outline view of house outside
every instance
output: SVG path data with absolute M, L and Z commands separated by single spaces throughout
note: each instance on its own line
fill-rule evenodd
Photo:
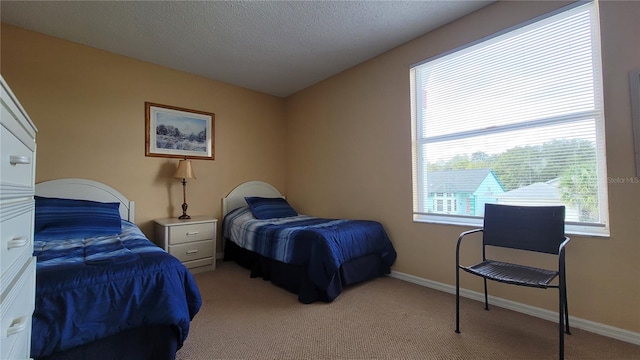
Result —
M 561 140 L 551 141 L 540 146 L 525 145 L 516 147 L 495 155 L 490 155 L 480 152 L 469 155 L 457 155 L 447 161 L 427 162 L 425 199 L 423 203 L 426 208 L 424 212 L 457 215 L 484 216 L 484 203 L 492 203 L 514 205 L 564 205 L 566 209 L 566 220 L 583 222 L 598 221 L 598 194 L 596 170 L 596 153 L 594 144 L 586 140 Z

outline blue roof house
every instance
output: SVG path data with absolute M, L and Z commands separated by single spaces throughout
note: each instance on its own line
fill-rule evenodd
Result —
M 435 213 L 474 216 L 484 216 L 484 203 L 496 203 L 496 196 L 505 192 L 504 188 L 494 172 L 490 169 L 466 169 L 460 170 L 430 171 L 427 176 L 427 187 L 426 198 L 423 205 L 427 213 Z

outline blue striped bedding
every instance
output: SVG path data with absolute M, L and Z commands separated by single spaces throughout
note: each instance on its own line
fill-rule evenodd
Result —
M 327 289 L 343 263 L 365 255 L 378 254 L 383 265 L 391 266 L 396 258 L 396 253 L 386 232 L 379 222 L 363 220 L 327 219 L 302 215 L 264 220 L 256 219 L 247 206 L 230 211 L 225 217 L 222 225 L 224 238 L 243 248 L 284 263 L 307 266 L 307 274 L 313 283 L 320 289 Z
M 149 325 L 173 324 L 179 332 L 179 347 L 188 335 L 190 322 L 200 308 L 202 301 L 195 281 L 189 272 L 178 260 L 150 242 L 136 225 L 122 220 L 122 231 L 119 235 L 103 236 L 82 239 L 44 240 L 35 235 L 34 254 L 37 258 L 36 289 L 36 305 L 33 319 L 31 357 L 40 357 L 88 343 L 128 329 Z

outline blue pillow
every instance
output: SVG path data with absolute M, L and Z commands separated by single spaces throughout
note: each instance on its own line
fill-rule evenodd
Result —
M 244 197 L 252 213 L 256 219 L 270 219 L 297 216 L 298 214 L 288 203 L 284 198 L 273 198 L 251 197 Z
M 58 240 L 84 238 L 97 236 L 114 235 L 121 233 L 121 221 L 118 202 L 108 203 L 84 200 L 53 198 L 35 196 L 35 236 L 40 240 Z

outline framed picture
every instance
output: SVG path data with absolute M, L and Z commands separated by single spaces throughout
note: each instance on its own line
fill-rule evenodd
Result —
M 214 129 L 215 115 L 211 113 L 158 104 L 145 101 L 146 146 L 145 151 L 145 156 L 158 157 L 181 158 L 214 160 Z

